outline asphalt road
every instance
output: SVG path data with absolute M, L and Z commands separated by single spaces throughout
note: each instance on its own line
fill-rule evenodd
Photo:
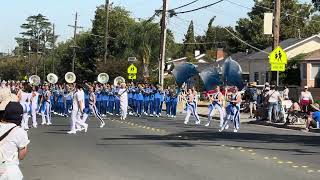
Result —
M 89 122 L 89 129 L 87 133 L 82 132 L 75 135 L 67 135 L 69 118 L 54 117 L 54 125 L 49 127 L 45 126 L 30 130 L 29 135 L 31 142 L 28 156 L 20 165 L 26 180 L 88 180 L 127 180 L 173 180 L 177 179 L 190 180 L 214 179 L 219 180 L 289 180 L 320 179 L 320 138 L 319 134 L 280 129 L 246 124 L 242 124 L 241 129 L 238 133 L 234 133 L 230 130 L 222 133 L 218 132 L 216 122 L 209 129 L 203 126 L 183 125 L 183 117 L 179 115 L 177 119 L 143 117 L 139 118 L 130 117 L 126 122 L 113 118 L 108 118 L 106 127 L 102 129 L 98 128 L 98 122 L 91 118 Z

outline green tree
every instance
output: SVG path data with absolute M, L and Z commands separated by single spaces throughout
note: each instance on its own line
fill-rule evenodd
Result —
M 20 26 L 22 30 L 21 35 L 23 36 L 21 37 L 17 37 L 15 38 L 17 42 L 18 46 L 17 50 L 18 49 L 20 53 L 25 55 L 26 54 L 30 51 L 35 53 L 38 49 L 41 52 L 45 52 L 47 51 L 47 47 L 52 47 L 52 42 L 53 36 L 51 24 L 48 19 L 44 15 L 40 14 L 36 15 L 30 16 L 26 19 L 26 23 L 25 23 Z
M 312 0 L 312 2 L 314 6 L 317 10 L 320 10 L 320 1 L 318 0 Z
M 300 64 L 302 60 L 303 60 L 305 56 L 304 54 L 301 54 L 295 57 L 290 59 L 288 62 L 286 69 L 286 71 L 280 74 L 280 79 L 282 79 L 284 84 L 293 85 L 301 86 L 300 85 L 301 81 L 300 74 Z
M 298 38 L 299 32 L 299 28 L 301 37 L 308 37 L 312 35 L 307 29 L 307 25 L 310 21 L 309 18 L 313 15 L 314 10 L 311 4 L 301 4 L 296 0 L 285 0 L 287 1 L 282 1 L 281 8 L 280 36 L 280 40 L 283 40 L 291 38 Z M 263 25 L 264 13 L 273 11 L 273 0 L 264 0 L 262 1 L 255 1 L 255 4 L 251 11 L 248 14 L 249 18 L 241 18 L 239 19 L 235 28 L 238 33 L 242 39 L 255 46 L 261 49 L 264 49 L 272 44 L 272 37 L 269 35 L 263 35 Z M 249 48 L 244 46 L 243 48 Z
M 195 43 L 194 26 L 193 21 L 191 21 L 186 34 L 185 33 L 185 37 L 183 41 L 184 45 L 183 46 L 182 51 L 185 56 L 193 56 L 194 52 L 196 49 L 196 45 L 192 43 Z

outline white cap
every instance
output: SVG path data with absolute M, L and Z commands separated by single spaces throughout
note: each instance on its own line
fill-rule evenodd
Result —
M 304 86 L 304 89 L 308 89 L 308 86 Z

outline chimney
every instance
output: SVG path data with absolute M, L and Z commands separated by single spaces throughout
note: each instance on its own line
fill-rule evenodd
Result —
M 223 48 L 218 48 L 216 52 L 216 61 L 219 61 L 224 59 L 224 53 Z

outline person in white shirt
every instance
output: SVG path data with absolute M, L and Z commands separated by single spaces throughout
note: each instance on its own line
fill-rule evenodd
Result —
M 270 90 L 266 95 L 268 102 L 268 120 L 271 121 L 272 119 L 272 112 L 274 112 L 274 117 L 277 118 L 278 116 L 278 109 L 279 101 L 281 101 L 281 94 L 276 90 L 276 86 L 274 85 L 273 84 L 270 88 Z
M 228 129 L 230 123 L 233 123 L 234 127 L 234 132 L 238 132 L 240 128 L 240 105 L 242 101 L 242 99 L 241 92 L 238 91 L 238 87 L 234 86 L 236 87 L 233 87 L 233 91 L 232 93 L 228 95 L 228 104 L 226 108 L 226 116 L 223 123 L 221 129 L 220 127 L 219 132 L 221 132 L 226 129 Z
M 81 126 L 87 133 L 88 125 L 89 124 L 84 123 L 81 118 L 82 115 L 84 111 L 85 106 L 84 101 L 84 93 L 83 88 L 81 85 L 77 84 L 75 88 L 75 91 L 73 95 L 73 105 L 71 115 L 71 130 L 67 133 L 70 134 L 76 134 L 77 128 L 76 130 L 76 125 L 77 125 Z
M 121 116 L 121 120 L 125 120 L 127 118 L 128 102 L 128 95 L 126 85 L 125 83 L 121 83 L 121 88 L 120 88 L 118 93 L 120 97 L 120 102 Z
M 30 142 L 27 133 L 24 129 L 20 127 L 23 112 L 23 108 L 19 102 L 9 102 L 6 106 L 4 111 L 4 115 L 0 123 L 0 179 L 13 180 L 23 180 L 23 175 L 19 167 L 19 160 L 23 160 L 27 153 L 28 145 Z
M 304 86 L 304 90 L 301 93 L 299 98 L 302 111 L 304 111 L 306 114 L 308 111 L 308 107 L 309 105 L 314 103 L 314 101 L 312 95 L 310 91 L 308 91 L 308 86 Z
M 46 84 L 44 87 L 43 93 L 41 101 L 42 102 L 42 106 L 43 106 L 41 111 L 42 119 L 42 125 L 46 125 L 45 124 L 49 125 L 53 124 L 51 122 L 51 103 L 50 101 L 51 93 L 49 89 L 49 86 Z
M 220 88 L 218 85 L 215 90 L 217 91 L 213 94 L 213 95 L 209 97 L 211 102 L 211 104 L 209 106 L 208 123 L 204 126 L 210 126 L 211 120 L 215 110 L 218 110 L 220 115 L 220 127 L 221 129 L 224 119 L 225 113 L 224 109 L 223 104 L 224 97 L 220 90 Z
M 285 88 L 282 93 L 284 100 L 289 100 L 289 87 L 288 89 L 287 85 L 285 85 Z
M 29 129 L 29 124 L 28 126 L 30 108 L 31 93 L 32 89 L 30 85 L 26 84 L 24 84 L 22 89 L 18 91 L 18 95 L 17 93 L 18 99 L 23 108 L 23 117 L 21 125 L 21 127 L 27 130 Z
M 105 123 L 103 119 L 98 111 L 97 107 L 96 106 L 96 97 L 94 87 L 88 84 L 86 84 L 89 90 L 89 108 L 90 109 L 86 108 L 85 109 L 83 116 L 81 120 L 82 122 L 80 123 L 84 124 L 86 121 L 91 111 L 93 113 L 95 117 L 99 120 L 100 124 L 100 128 L 103 128 L 105 125 Z
M 31 114 L 32 116 L 33 128 L 37 128 L 37 124 L 38 126 L 36 119 L 36 114 L 38 107 L 38 101 L 39 97 L 38 88 L 37 86 L 33 86 L 33 89 L 31 95 Z

